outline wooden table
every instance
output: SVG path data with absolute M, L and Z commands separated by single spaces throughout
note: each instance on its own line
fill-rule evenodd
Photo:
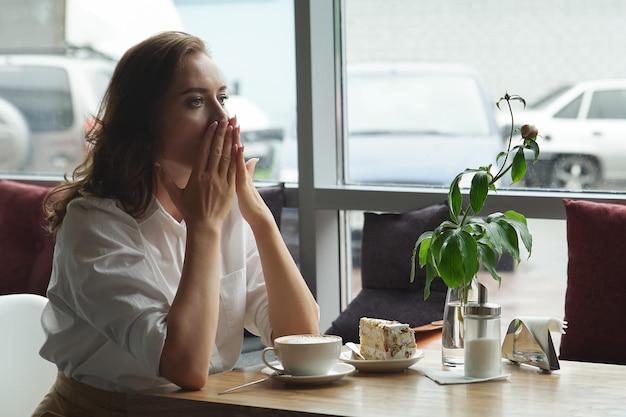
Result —
M 403 416 L 525 416 L 537 417 L 546 416 L 626 416 L 626 366 L 561 361 L 561 370 L 548 374 L 541 374 L 532 366 L 503 364 L 503 371 L 512 375 L 505 380 L 455 385 L 439 385 L 420 373 L 421 369 L 434 368 L 441 369 L 441 351 L 428 350 L 423 359 L 408 369 L 395 374 L 375 374 L 357 373 L 325 385 L 311 386 L 290 386 L 275 380 L 271 380 L 218 396 L 219 391 L 263 377 L 261 366 L 211 375 L 207 384 L 201 391 L 161 391 L 130 395 L 129 400 L 130 416 L 264 416 Z

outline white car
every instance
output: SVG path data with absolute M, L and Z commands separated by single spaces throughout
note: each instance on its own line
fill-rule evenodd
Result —
M 470 66 L 459 64 L 439 62 L 369 62 L 349 64 L 347 68 L 347 82 L 348 182 L 359 183 L 449 185 L 456 175 L 468 168 L 476 168 L 495 163 L 496 154 L 504 149 L 504 143 L 499 133 L 495 113 L 495 100 L 490 98 L 478 72 Z
M 496 155 L 506 147 L 499 131 L 496 116 L 496 99 L 491 99 L 477 70 L 467 65 L 442 62 L 364 62 L 348 64 L 346 83 L 347 161 L 346 182 L 357 184 L 410 184 L 446 186 L 460 173 L 466 169 L 496 164 Z M 281 181 L 297 181 L 297 149 L 294 123 L 293 131 L 287 133 L 283 149 Z M 462 180 L 462 187 L 472 179 Z
M 0 97 L 18 109 L 28 124 L 29 135 L 25 143 L 10 148 L 0 147 L 0 161 L 11 160 L 11 164 L 5 163 L 0 165 L 2 171 L 24 171 L 41 173 L 60 174 L 70 173 L 83 158 L 86 146 L 84 138 L 85 129 L 92 115 L 96 112 L 114 68 L 115 62 L 93 54 L 79 55 L 51 54 L 38 55 L 16 54 L 0 54 Z M 25 148 L 26 152 L 15 152 L 16 147 Z
M 537 126 L 539 130 L 540 162 L 534 165 L 529 163 L 525 183 L 530 186 L 576 190 L 600 188 L 608 181 L 626 180 L 626 79 L 606 79 L 585 81 L 558 90 L 522 112 L 516 113 L 516 126 L 531 123 Z

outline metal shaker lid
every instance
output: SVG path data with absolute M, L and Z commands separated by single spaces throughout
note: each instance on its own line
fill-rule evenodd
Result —
M 491 303 L 469 303 L 464 306 L 464 316 L 476 316 L 493 317 L 497 317 L 501 315 L 501 306 L 497 304 Z

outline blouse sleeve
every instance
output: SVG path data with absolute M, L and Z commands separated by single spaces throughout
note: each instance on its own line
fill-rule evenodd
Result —
M 58 277 L 65 276 L 58 281 L 59 292 L 77 315 L 96 329 L 109 340 L 119 346 L 158 374 L 159 361 L 166 334 L 166 315 L 170 304 L 155 280 L 159 272 L 149 262 L 141 233 L 136 220 L 120 209 L 110 200 L 94 200 L 83 199 L 72 202 L 68 207 L 67 216 L 58 232 L 55 259 L 55 265 Z

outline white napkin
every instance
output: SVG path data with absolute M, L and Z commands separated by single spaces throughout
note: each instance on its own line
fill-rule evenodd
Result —
M 496 380 L 507 379 L 511 374 L 502 374 L 497 376 L 486 378 L 479 378 L 465 377 L 463 369 L 448 370 L 434 369 L 423 369 L 419 371 L 432 380 L 441 385 L 454 384 L 464 384 Z

